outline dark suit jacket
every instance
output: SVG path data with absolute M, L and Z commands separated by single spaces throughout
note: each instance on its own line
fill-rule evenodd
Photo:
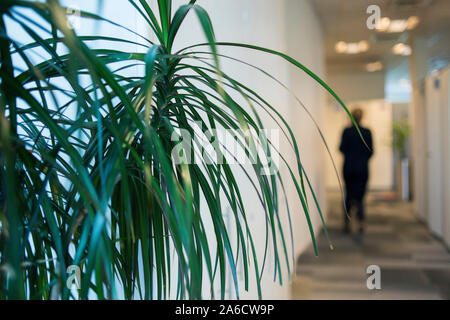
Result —
M 373 148 L 371 131 L 369 129 L 359 126 L 363 138 L 367 145 L 365 145 L 355 126 L 344 129 L 341 140 L 340 149 L 344 156 L 344 166 L 343 171 L 344 175 L 353 175 L 357 174 L 362 175 L 368 175 L 368 162 L 373 153 Z

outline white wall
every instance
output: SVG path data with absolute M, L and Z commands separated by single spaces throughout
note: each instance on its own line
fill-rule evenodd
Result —
M 425 91 L 424 99 L 420 99 L 420 90 L 416 95 L 414 106 L 415 139 L 414 143 L 415 167 L 415 197 L 417 214 L 426 221 L 432 233 L 437 236 L 442 238 L 449 247 L 450 245 L 450 145 L 449 139 L 450 135 L 449 94 L 449 67 L 439 72 L 435 72 L 427 77 L 425 81 Z
M 203 6 L 211 16 L 218 41 L 227 41 L 249 43 L 266 47 L 286 53 L 299 60 L 320 76 L 324 76 L 324 60 L 321 29 L 317 17 L 308 1 L 233 0 L 223 1 L 201 1 L 196 2 Z M 279 112 L 287 118 L 299 143 L 302 160 L 314 188 L 325 212 L 324 184 L 320 174 L 322 169 L 323 149 L 320 145 L 319 136 L 315 130 L 312 122 L 289 95 L 287 91 L 260 73 L 242 65 L 222 60 L 222 65 L 227 73 L 248 84 L 276 107 Z M 324 92 L 313 80 L 281 59 L 266 54 L 240 49 L 221 48 L 219 52 L 228 54 L 261 67 L 275 76 L 293 90 L 311 111 L 320 123 L 324 104 Z M 285 179 L 290 203 L 294 234 L 294 250 L 297 255 L 311 240 L 304 215 L 294 190 L 293 184 L 289 183 L 288 172 L 282 168 L 281 173 Z M 247 204 L 249 223 L 253 231 L 259 257 L 263 258 L 265 238 L 265 229 L 264 214 L 258 204 L 258 200 L 243 174 L 238 182 L 246 185 L 244 194 Z M 264 299 L 285 299 L 290 297 L 290 287 L 285 266 L 283 266 L 283 286 L 273 282 L 273 257 L 270 251 L 262 283 Z M 180 47 L 194 42 L 205 42 L 194 14 L 186 20 L 184 27 L 186 32 L 180 32 L 176 45 Z M 243 289 L 242 264 L 237 272 L 240 279 L 241 298 L 257 298 L 256 287 L 253 283 L 253 275 L 248 294 Z M 289 227 L 285 209 L 282 205 L 282 221 L 290 253 Z M 279 147 L 282 152 L 290 152 L 286 159 L 294 165 L 293 154 L 285 142 Z M 319 219 L 316 210 L 312 209 L 311 215 L 315 229 L 319 229 Z M 275 127 L 268 117 L 264 117 L 267 126 Z M 228 290 L 228 297 L 234 298 L 234 293 Z M 186 1 L 174 1 L 174 7 L 178 4 Z
M 443 171 L 443 202 L 443 229 L 444 240 L 448 247 L 450 247 L 450 98 L 450 71 L 448 67 L 441 73 L 442 101 L 442 122 L 443 130 L 443 162 L 444 166 Z
M 426 102 L 427 124 L 427 191 L 428 205 L 427 209 L 428 213 L 428 222 L 430 230 L 437 236 L 443 236 L 442 216 L 443 208 L 443 192 L 442 188 L 444 181 L 442 174 L 443 168 L 443 152 L 442 148 L 443 144 L 442 109 L 441 105 L 442 101 L 441 92 L 440 77 L 432 75 L 426 79 Z
M 411 137 L 413 178 L 413 191 L 414 207 L 416 214 L 422 221 L 428 221 L 427 186 L 428 186 L 427 169 L 427 116 L 425 100 L 425 85 L 424 81 L 421 81 L 415 84 L 413 91 L 413 98 L 411 106 L 411 117 L 410 121 L 412 125 Z
M 392 105 L 384 100 L 371 100 L 348 103 L 349 108 L 356 106 L 362 109 L 364 113 L 362 125 L 368 128 L 372 131 L 372 136 L 374 148 L 374 154 L 369 163 L 369 189 L 376 190 L 388 190 L 392 188 L 393 184 L 393 156 L 391 144 L 392 136 Z M 342 175 L 343 157 L 339 150 L 339 146 L 343 129 L 350 124 L 348 115 L 334 104 L 328 106 L 324 133 L 341 178 L 343 184 Z M 336 191 L 339 187 L 335 172 L 332 167 L 327 166 L 326 175 L 326 179 L 327 187 Z
M 287 43 L 287 54 L 299 61 L 309 68 L 328 83 L 329 79 L 325 77 L 325 55 L 323 45 L 323 36 L 321 26 L 314 11 L 307 1 L 291 1 L 287 0 L 286 13 Z M 326 150 L 315 125 L 296 99 L 291 96 L 289 103 L 290 109 L 289 122 L 292 127 L 299 146 L 303 164 L 305 167 L 321 206 L 322 212 L 326 215 L 326 186 L 323 168 L 331 165 L 326 159 L 325 154 Z M 289 70 L 289 86 L 297 97 L 308 110 L 319 126 L 323 131 L 327 98 L 331 96 L 308 76 L 291 66 Z M 295 210 L 295 226 L 298 231 L 295 235 L 296 255 L 300 253 L 305 247 L 311 243 L 311 239 L 306 227 L 298 199 L 292 187 L 291 192 Z M 321 225 L 317 211 L 312 207 L 311 219 L 316 231 Z M 310 203 L 314 203 L 310 197 Z
M 427 223 L 431 231 L 437 236 L 441 237 L 450 248 L 450 145 L 449 140 L 450 136 L 449 89 L 449 67 L 427 74 L 429 70 L 427 46 L 425 38 L 414 38 L 413 43 L 414 50 L 410 58 L 410 73 L 413 80 L 413 90 L 412 117 L 411 122 L 413 127 L 412 134 L 412 146 L 414 177 L 414 193 L 415 211 L 419 218 Z

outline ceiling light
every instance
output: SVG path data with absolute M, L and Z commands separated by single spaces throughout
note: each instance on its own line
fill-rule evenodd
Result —
M 360 52 L 360 48 L 359 43 L 348 43 L 346 53 L 349 54 L 356 54 Z
M 415 28 L 418 24 L 420 21 L 418 17 L 416 16 L 411 16 L 407 19 L 401 19 L 391 20 L 390 18 L 386 17 L 381 18 L 378 23 L 376 28 L 379 32 L 400 33 L 405 31 L 406 30 L 411 30 Z
M 345 42 L 341 41 L 340 41 L 336 43 L 335 48 L 336 52 L 341 53 L 345 53 L 347 49 L 347 44 Z
M 364 40 L 357 42 L 351 42 L 347 43 L 343 41 L 340 41 L 335 44 L 335 49 L 337 53 L 344 54 L 356 54 L 361 52 L 365 52 L 369 49 L 370 45 L 369 45 L 368 41 Z
M 401 20 L 393 20 L 391 21 L 387 30 L 387 32 L 392 33 L 399 33 L 405 31 L 407 26 L 407 21 L 403 19 Z
M 404 49 L 402 55 L 407 56 L 411 55 L 412 51 L 411 47 L 407 45 Z
M 377 62 L 374 62 L 366 64 L 366 70 L 369 72 L 374 72 L 379 71 L 383 69 L 383 64 L 379 61 L 375 61 Z
M 417 16 L 412 16 L 408 18 L 407 23 L 407 29 L 410 30 L 414 29 L 418 24 L 419 24 L 420 20 Z
M 388 17 L 384 17 L 380 19 L 376 28 L 377 30 L 381 32 L 385 32 L 388 28 L 390 24 L 390 19 Z
M 411 54 L 412 52 L 412 50 L 410 46 L 403 43 L 399 43 L 395 45 L 394 46 L 392 50 L 394 54 L 399 55 L 407 56 Z
M 403 43 L 399 43 L 395 45 L 394 44 L 393 50 L 392 48 L 393 53 L 398 55 L 402 54 L 403 50 L 405 45 Z
M 366 52 L 369 48 L 369 43 L 367 41 L 363 40 L 358 43 L 359 49 L 362 52 Z

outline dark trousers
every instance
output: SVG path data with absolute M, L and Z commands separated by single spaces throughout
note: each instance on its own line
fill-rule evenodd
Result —
M 357 216 L 359 221 L 363 222 L 365 217 L 363 200 L 366 192 L 366 188 L 368 179 L 368 174 L 354 174 L 344 173 L 344 177 L 346 192 L 346 196 L 345 203 L 348 215 L 350 215 L 353 205 L 355 205 L 357 210 Z M 347 214 L 345 214 L 345 224 L 348 225 L 349 221 Z

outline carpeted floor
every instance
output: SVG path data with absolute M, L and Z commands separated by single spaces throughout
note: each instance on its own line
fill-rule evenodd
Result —
M 362 244 L 358 244 L 352 235 L 344 235 L 341 231 L 342 215 L 339 194 L 331 194 L 329 201 L 330 210 L 327 221 L 330 237 L 335 248 L 331 251 L 323 232 L 318 237 L 319 257 L 315 256 L 311 245 L 298 259 L 296 273 L 292 285 L 292 299 L 450 299 L 450 254 L 444 245 L 432 236 L 424 225 L 414 217 L 410 203 L 379 200 L 383 198 L 376 194 L 370 194 L 366 202 L 367 224 L 366 233 Z M 366 282 L 369 276 L 365 269 L 370 265 L 379 265 L 381 272 L 381 289 L 368 290 Z

